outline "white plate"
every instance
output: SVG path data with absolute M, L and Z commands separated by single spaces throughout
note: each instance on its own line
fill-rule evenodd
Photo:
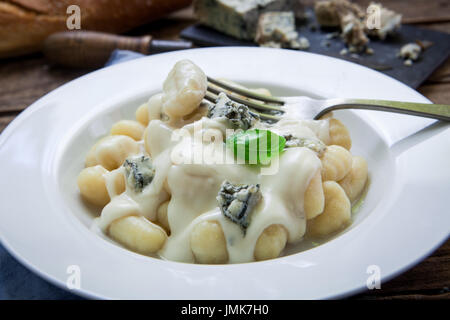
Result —
M 40 99 L 22 113 L 0 136 L 0 232 L 3 245 L 25 265 L 53 283 L 64 287 L 68 278 L 67 267 L 73 265 L 79 266 L 81 271 L 81 289 L 75 291 L 83 296 L 105 298 L 168 299 L 289 299 L 342 297 L 365 289 L 370 265 L 378 266 L 383 282 L 413 266 L 430 253 L 449 236 L 450 220 L 448 197 L 450 190 L 450 130 L 447 124 L 436 124 L 411 137 L 403 138 L 433 122 L 415 117 L 367 111 L 340 111 L 335 114 L 349 127 L 353 140 L 352 152 L 368 159 L 371 178 L 371 184 L 365 203 L 351 227 L 335 239 L 313 249 L 265 262 L 215 266 L 186 264 L 160 260 L 136 254 L 100 237 L 89 230 L 93 217 L 79 200 L 75 179 L 83 164 L 83 159 L 88 149 L 98 137 L 107 133 L 113 122 L 126 117 L 131 119 L 140 102 L 159 90 L 170 68 L 180 59 L 190 58 L 209 75 L 272 88 L 276 94 L 303 94 L 326 97 L 362 97 L 429 102 L 423 96 L 397 81 L 364 67 L 324 56 L 286 50 L 227 47 L 189 50 L 157 55 L 124 63 L 92 73 L 66 84 Z

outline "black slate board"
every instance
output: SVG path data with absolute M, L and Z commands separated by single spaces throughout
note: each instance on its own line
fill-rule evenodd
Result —
M 450 53 L 450 34 L 424 29 L 408 25 L 403 25 L 399 33 L 383 41 L 371 40 L 369 47 L 373 49 L 375 53 L 372 55 L 365 54 L 351 55 L 352 54 L 341 55 L 340 52 L 345 46 L 339 37 L 335 38 L 329 39 L 329 35 L 336 30 L 325 30 L 318 28 L 314 28 L 316 22 L 309 18 L 309 23 L 297 23 L 299 34 L 308 38 L 310 42 L 310 48 L 306 51 L 326 55 L 361 64 L 384 73 L 399 80 L 404 83 L 413 88 L 419 87 L 431 74 L 436 68 L 446 60 Z M 199 25 L 193 25 L 183 30 L 180 36 L 191 41 L 200 46 L 257 46 L 253 42 L 236 39 L 207 27 Z M 403 64 L 403 60 L 396 56 L 402 45 L 416 40 L 425 41 L 430 41 L 434 44 L 426 50 L 422 55 L 419 61 L 408 67 Z

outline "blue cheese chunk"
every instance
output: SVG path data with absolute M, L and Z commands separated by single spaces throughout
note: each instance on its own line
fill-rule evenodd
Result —
M 299 36 L 295 29 L 295 17 L 293 11 L 287 12 L 267 12 L 260 15 L 258 22 L 257 33 L 256 31 L 255 41 L 262 46 L 289 48 L 300 49 L 301 45 L 299 41 Z
M 201 23 L 234 37 L 241 39 L 252 40 L 255 38 L 258 19 L 261 13 L 268 11 L 275 11 L 292 10 L 295 6 L 296 0 L 208 0 L 194 0 L 194 10 Z
M 219 95 L 215 105 L 211 105 L 208 111 L 207 117 L 214 119 L 216 118 L 220 120 L 225 121 L 227 126 L 235 129 L 239 129 L 246 130 L 252 127 L 259 118 L 257 115 L 249 110 L 248 106 L 233 101 L 228 98 L 225 93 L 221 92 Z
M 143 189 L 152 182 L 155 174 L 155 170 L 152 165 L 151 159 L 146 156 L 142 155 L 140 156 L 136 156 L 125 160 L 123 166 L 125 169 L 126 179 L 127 185 L 131 188 L 136 192 L 142 192 Z
M 239 226 L 245 235 L 247 228 L 249 227 L 251 215 L 255 207 L 262 197 L 259 184 L 252 185 L 240 184 L 233 184 L 227 181 L 224 181 L 218 194 L 217 199 L 220 210 L 224 216 Z

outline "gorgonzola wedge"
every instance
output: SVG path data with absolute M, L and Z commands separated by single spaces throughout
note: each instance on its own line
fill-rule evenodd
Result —
M 200 22 L 217 30 L 240 39 L 253 40 L 255 37 L 258 19 L 261 12 L 295 10 L 301 7 L 296 4 L 297 0 L 209 0 L 196 0 L 194 3 L 194 8 L 196 15 Z

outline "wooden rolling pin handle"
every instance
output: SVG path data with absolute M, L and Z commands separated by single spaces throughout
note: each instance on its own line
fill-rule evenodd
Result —
M 70 67 L 85 68 L 93 68 L 103 66 L 107 61 L 114 50 L 117 49 L 129 50 L 145 54 L 149 54 L 152 40 L 152 36 L 135 37 L 121 36 L 97 32 L 85 31 L 70 31 L 66 32 L 55 33 L 48 37 L 44 43 L 43 51 L 49 60 L 57 64 Z

